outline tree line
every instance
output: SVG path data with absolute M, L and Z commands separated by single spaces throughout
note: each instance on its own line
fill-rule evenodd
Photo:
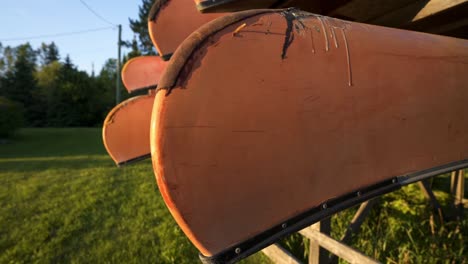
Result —
M 107 112 L 114 106 L 115 98 L 116 61 L 112 58 L 108 60 L 98 75 L 90 74 L 84 71 L 80 71 L 67 54 L 62 60 L 58 47 L 52 42 L 48 44 L 44 43 L 36 50 L 28 43 L 13 47 L 0 45 L 0 97 L 21 105 L 23 109 L 25 126 L 34 127 L 92 126 L 100 125 Z M 1 113 L 6 115 L 10 113 Z
M 107 114 L 115 104 L 116 64 L 116 59 L 108 59 L 98 74 L 80 71 L 67 54 L 64 58 L 60 53 L 59 48 L 54 42 L 44 43 L 35 49 L 28 42 L 17 46 L 7 46 L 0 44 L 0 128 L 12 129 L 16 126 L 37 127 L 100 126 Z M 130 27 L 134 34 L 133 41 L 124 41 L 120 43 L 129 50 L 122 63 L 133 57 L 144 55 L 155 55 L 155 50 L 148 35 L 147 22 L 148 14 L 152 5 L 153 0 L 142 0 L 139 10 L 138 18 L 129 20 Z M 130 96 L 126 92 L 122 92 L 122 101 Z

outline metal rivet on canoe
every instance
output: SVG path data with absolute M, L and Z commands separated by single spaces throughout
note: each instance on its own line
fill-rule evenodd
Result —
M 282 226 L 283 229 L 287 227 L 287 224 L 285 223 L 283 223 Z
M 326 203 L 325 202 L 322 206 L 322 209 L 327 209 L 327 207 L 328 207 Z
M 397 179 L 396 178 L 392 180 L 392 183 L 397 183 Z
M 236 248 L 235 251 L 236 254 L 240 254 L 241 253 L 241 249 L 240 248 Z
M 361 192 L 359 191 L 355 194 L 359 197 L 361 196 Z

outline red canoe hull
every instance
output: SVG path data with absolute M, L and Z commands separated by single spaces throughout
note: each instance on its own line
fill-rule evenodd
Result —
M 153 110 L 151 132 L 151 150 L 156 180 L 166 203 L 177 222 L 204 256 L 217 256 L 244 249 L 245 244 L 275 227 L 280 226 L 331 199 L 358 192 L 369 186 L 400 179 L 396 177 L 468 160 L 468 41 L 438 36 L 348 22 L 293 10 L 257 10 L 232 14 L 202 27 L 184 41 L 175 53 L 160 83 Z
M 149 15 L 148 26 L 150 37 L 159 54 L 163 59 L 167 60 L 182 42 L 188 36 L 199 27 L 206 23 L 215 19 L 223 15 L 224 14 L 202 14 L 198 12 L 192 0 L 156 0 Z
M 134 97 L 127 100 L 114 107 L 105 119 L 102 132 L 104 145 L 108 153 L 117 165 L 121 165 L 151 157 L 150 156 L 150 134 L 151 112 L 154 100 L 154 92 L 153 94 Z
M 130 59 L 124 66 L 121 73 L 122 81 L 125 87 L 129 93 L 139 90 L 146 89 L 155 89 L 157 86 L 159 80 L 167 65 L 167 62 L 163 61 L 160 57 L 156 56 L 143 56 Z

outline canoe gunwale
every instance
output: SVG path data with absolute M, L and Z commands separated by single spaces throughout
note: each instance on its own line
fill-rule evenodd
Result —
M 161 59 L 165 61 L 169 61 L 174 53 L 169 53 L 165 54 L 160 54 Z
M 117 166 L 120 167 L 128 165 L 141 161 L 151 158 L 151 153 L 149 153 L 132 159 L 117 163 Z
M 242 8 L 236 8 L 233 10 L 229 8 L 223 7 L 225 8 L 219 7 L 231 3 L 235 3 L 235 1 L 231 0 L 212 0 L 210 1 L 199 1 L 196 5 L 197 10 L 201 13 L 207 13 L 228 12 L 237 12 L 245 10 L 254 9 L 259 9 L 254 7 L 253 7 L 246 9 L 246 7 Z M 288 1 L 286 0 L 276 0 L 278 1 L 273 1 L 270 4 L 267 8 L 271 9 L 281 7 L 281 5 Z
M 404 186 L 429 178 L 453 171 L 468 168 L 468 160 L 461 160 L 429 169 L 405 175 L 392 178 L 361 189 L 356 190 L 342 196 L 328 200 L 317 206 L 310 209 L 247 240 L 229 248 L 213 256 L 205 256 L 200 253 L 199 256 L 202 262 L 206 264 L 233 263 L 245 258 L 255 253 L 285 237 L 304 228 L 351 207 L 371 199 L 397 190 Z
M 162 8 L 170 1 L 168 0 L 155 0 L 153 4 L 148 15 L 148 22 L 154 22 Z
M 196 7 L 199 12 L 202 13 L 210 13 L 210 9 L 218 7 L 218 6 L 232 2 L 232 0 L 218 0 L 215 2 L 216 1 L 211 1 L 208 3 L 207 3 L 208 1 L 202 1 L 198 3 L 196 3 Z M 215 11 L 218 12 L 220 11 Z

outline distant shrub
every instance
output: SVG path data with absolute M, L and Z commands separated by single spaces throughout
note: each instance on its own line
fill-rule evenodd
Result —
M 21 104 L 3 97 L 0 97 L 0 138 L 7 138 L 12 136 L 18 129 L 24 125 L 24 109 Z

